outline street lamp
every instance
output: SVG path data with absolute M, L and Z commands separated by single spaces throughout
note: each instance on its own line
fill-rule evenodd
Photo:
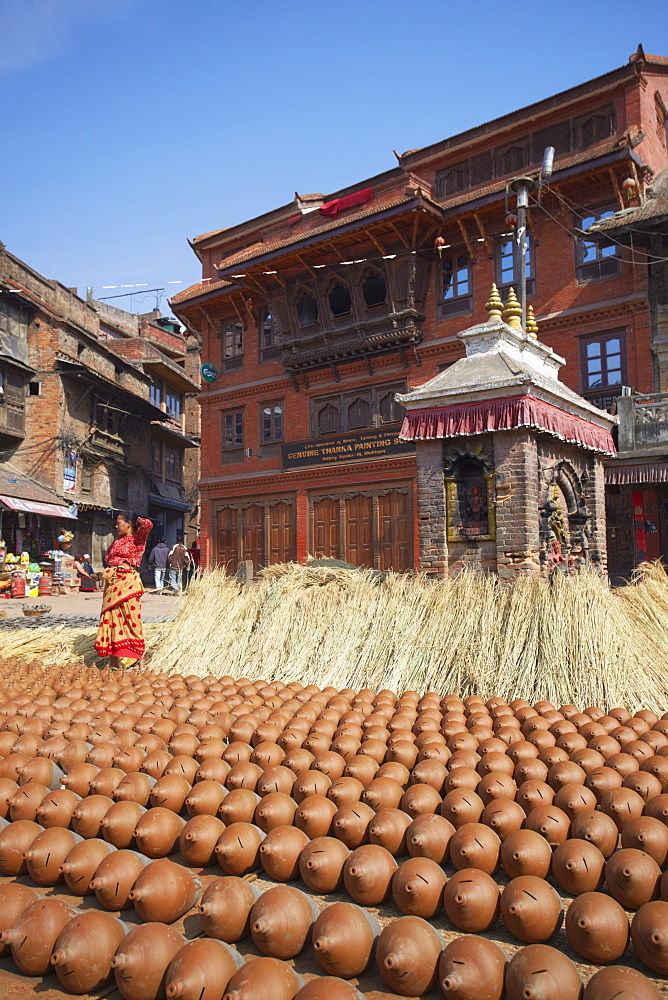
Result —
M 533 192 L 537 186 L 536 181 L 530 176 L 521 176 L 512 180 L 509 186 L 517 194 L 517 227 L 513 250 L 514 260 L 514 271 L 518 287 L 518 297 L 522 310 L 522 330 L 526 325 L 526 252 L 527 248 L 526 233 L 526 216 L 529 193 Z M 545 149 L 538 183 L 540 189 L 542 182 L 551 176 L 555 151 L 554 147 L 549 146 Z

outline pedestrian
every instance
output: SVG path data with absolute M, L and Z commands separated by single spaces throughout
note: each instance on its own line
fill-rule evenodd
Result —
M 91 562 L 91 558 L 89 554 L 84 554 L 75 556 L 74 565 L 79 581 L 79 592 L 91 592 L 96 590 L 95 573 Z
M 149 519 L 138 517 L 134 511 L 125 511 L 118 514 L 116 521 L 117 537 L 108 548 L 106 555 L 105 583 L 100 620 L 95 646 L 98 655 L 104 657 L 109 656 L 112 669 L 120 666 L 119 657 L 137 660 L 136 666 L 143 669 L 145 648 L 141 618 L 141 608 L 140 603 L 144 590 L 139 573 L 139 568 L 149 534 L 154 526 Z
M 170 550 L 165 538 L 160 538 L 158 543 L 151 551 L 148 560 L 149 566 L 153 568 L 155 588 L 156 592 L 162 594 L 164 590 L 165 578 Z
M 190 564 L 190 557 L 187 549 L 183 543 L 183 536 L 177 536 L 177 542 L 169 552 L 168 560 L 170 584 L 176 593 L 180 593 L 182 588 L 183 573 L 187 570 Z

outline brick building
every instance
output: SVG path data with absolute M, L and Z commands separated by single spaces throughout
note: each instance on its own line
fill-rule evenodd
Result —
M 545 146 L 556 150 L 553 176 L 531 195 L 526 242 L 528 296 L 540 325 L 540 339 L 567 361 L 560 375 L 566 384 L 600 407 L 613 408 L 624 386 L 645 393 L 657 391 L 659 367 L 652 352 L 647 259 L 618 244 L 603 246 L 582 235 L 591 224 L 624 207 L 630 185 L 642 201 L 653 174 L 667 166 L 668 58 L 646 55 L 640 46 L 628 64 L 557 95 L 426 147 L 398 155 L 396 167 L 330 195 L 309 194 L 252 220 L 198 237 L 191 243 L 202 264 L 202 281 L 171 300 L 176 315 L 202 338 L 202 359 L 218 368 L 218 379 L 202 388 L 201 524 L 204 561 L 234 565 L 242 558 L 260 565 L 313 553 L 340 556 L 356 564 L 401 570 L 419 566 L 415 454 L 411 444 L 397 440 L 403 414 L 394 394 L 424 383 L 463 355 L 457 332 L 484 319 L 483 306 L 493 280 L 504 295 L 516 279 L 513 177 L 523 174 L 537 177 Z

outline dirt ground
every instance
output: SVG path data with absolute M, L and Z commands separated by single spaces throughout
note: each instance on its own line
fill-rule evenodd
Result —
M 76 592 L 72 594 L 39 598 L 30 598 L 0 599 L 0 629 L 8 625 L 13 628 L 28 623 L 38 621 L 40 626 L 50 623 L 59 624 L 65 619 L 71 624 L 77 624 L 79 619 L 85 624 L 98 619 L 101 606 L 102 592 L 98 591 L 92 594 Z M 180 598 L 170 593 L 159 595 L 147 590 L 142 600 L 142 615 L 144 621 L 152 621 L 174 615 L 180 604 Z M 51 611 L 46 615 L 36 620 L 23 615 L 23 607 L 36 604 L 46 604 L 51 606 Z

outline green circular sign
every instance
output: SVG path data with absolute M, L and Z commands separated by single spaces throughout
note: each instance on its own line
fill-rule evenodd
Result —
M 212 363 L 206 362 L 201 365 L 201 377 L 208 383 L 212 383 L 218 380 L 218 370 Z

